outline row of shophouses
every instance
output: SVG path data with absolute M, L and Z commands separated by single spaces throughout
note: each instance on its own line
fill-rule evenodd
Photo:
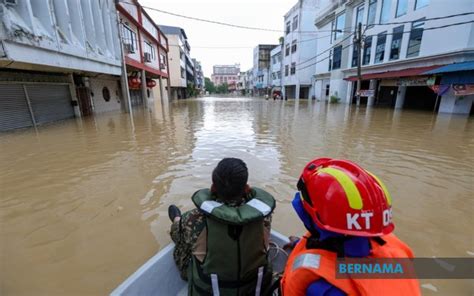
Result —
M 128 112 L 135 106 L 152 104 L 153 100 L 187 98 L 186 88 L 204 89 L 204 80 L 200 63 L 190 57 L 190 48 L 185 31 L 180 28 L 157 25 L 136 0 L 9 0 L 0 2 L 0 131 L 35 126 L 63 119 L 87 116 L 104 112 L 120 110 Z
M 336 101 L 361 105 L 430 110 L 442 113 L 473 114 L 474 86 L 474 2 L 467 0 L 450 1 L 442 0 L 300 0 L 284 15 L 284 35 L 277 46 L 258 45 L 254 51 L 254 68 L 242 73 L 239 83 L 240 91 L 252 94 L 272 94 L 281 90 L 283 98 L 315 99 L 321 101 Z M 360 40 L 361 84 L 360 99 L 356 94 L 358 75 L 358 44 L 356 31 L 360 22 L 362 34 Z M 269 47 L 271 51 L 267 57 L 265 49 Z

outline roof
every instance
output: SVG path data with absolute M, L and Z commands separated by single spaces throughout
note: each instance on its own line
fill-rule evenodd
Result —
M 169 26 L 163 25 L 159 25 L 159 29 L 165 34 L 177 35 L 181 34 L 183 35 L 186 40 L 187 38 L 187 36 L 184 30 L 185 29 L 183 29 L 179 27 Z
M 438 65 L 434 65 L 436 66 L 431 66 L 415 68 L 410 68 L 402 70 L 390 71 L 374 73 L 371 73 L 362 75 L 362 80 L 374 79 L 389 78 L 409 77 L 414 76 L 425 75 L 427 71 L 430 71 L 440 67 L 442 67 Z M 350 81 L 355 81 L 357 80 L 357 76 L 352 76 L 344 79 Z
M 469 62 L 456 63 L 448 65 L 441 67 L 440 68 L 425 72 L 424 74 L 438 74 L 451 72 L 466 71 L 470 71 L 474 70 L 474 61 L 467 61 Z

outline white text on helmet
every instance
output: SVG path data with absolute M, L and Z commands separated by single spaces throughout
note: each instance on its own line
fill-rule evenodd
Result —
M 353 229 L 360 230 L 362 229 L 361 224 L 363 225 L 365 230 L 367 230 L 371 229 L 371 219 L 374 215 L 374 213 L 372 212 L 365 212 L 360 214 L 358 213 L 353 214 L 349 213 L 346 214 L 347 224 L 347 229 L 351 230 Z M 392 219 L 392 209 L 388 209 L 383 211 L 383 226 L 387 226 L 391 223 Z

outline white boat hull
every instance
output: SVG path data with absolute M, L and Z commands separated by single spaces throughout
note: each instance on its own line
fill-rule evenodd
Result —
M 131 295 L 135 296 L 142 295 L 187 295 L 187 282 L 183 281 L 173 259 L 173 254 L 174 244 L 170 244 L 163 249 L 149 260 L 112 292 L 112 296 L 119 296 Z M 272 262 L 274 271 L 282 271 L 286 262 L 286 255 L 282 252 L 277 252 Z M 271 241 L 281 247 L 289 241 L 287 237 L 273 230 L 271 236 Z

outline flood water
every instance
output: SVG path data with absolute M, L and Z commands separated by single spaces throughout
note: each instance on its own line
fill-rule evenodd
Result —
M 128 114 L 112 113 L 84 119 L 72 120 L 52 125 L 0 135 L 0 295 L 106 295 L 161 248 L 170 242 L 167 207 L 174 203 L 185 209 L 192 209 L 190 197 L 195 190 L 210 186 L 210 173 L 222 157 L 240 157 L 248 164 L 251 184 L 264 188 L 275 196 L 279 203 L 272 226 L 285 234 L 303 234 L 303 227 L 289 205 L 296 190 L 295 185 L 301 169 L 311 158 L 327 156 L 354 160 L 380 177 L 390 190 L 393 199 L 396 233 L 413 248 L 417 256 L 432 257 L 474 257 L 474 121 L 472 117 L 438 116 L 428 112 L 398 111 L 387 109 L 370 109 L 303 101 L 278 101 L 242 98 L 205 98 L 161 104 L 157 102 L 152 110 L 135 110 L 132 121 Z M 470 295 L 474 290 L 473 281 L 422 280 L 424 294 L 432 295 Z

